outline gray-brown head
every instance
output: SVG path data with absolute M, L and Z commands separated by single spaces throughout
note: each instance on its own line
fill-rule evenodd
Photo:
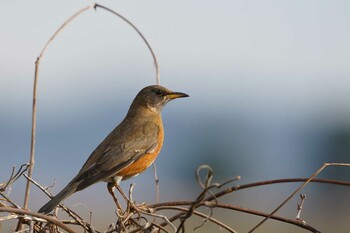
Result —
M 138 93 L 133 102 L 131 106 L 129 111 L 131 111 L 142 108 L 146 107 L 148 109 L 154 112 L 160 112 L 165 105 L 171 100 L 178 98 L 186 97 L 190 96 L 186 94 L 181 92 L 174 92 L 164 87 L 157 85 L 152 85 L 144 88 Z

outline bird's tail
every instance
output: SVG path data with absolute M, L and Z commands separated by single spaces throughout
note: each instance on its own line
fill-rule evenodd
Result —
M 78 185 L 74 182 L 70 182 L 65 188 L 48 202 L 43 206 L 40 208 L 38 212 L 46 214 L 51 212 L 56 206 L 69 196 L 75 192 L 76 192 L 77 186 Z

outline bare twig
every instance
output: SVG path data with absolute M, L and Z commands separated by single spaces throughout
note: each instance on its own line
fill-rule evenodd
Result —
M 230 179 L 222 184 L 216 183 L 211 184 L 211 182 L 213 178 L 214 173 L 212 168 L 208 165 L 204 164 L 204 165 L 199 166 L 196 171 L 196 180 L 199 185 L 203 188 L 202 192 L 198 195 L 197 199 L 191 204 L 189 210 L 185 215 L 180 217 L 180 224 L 178 229 L 178 233 L 181 229 L 184 233 L 184 224 L 186 220 L 187 219 L 191 216 L 194 210 L 205 203 L 204 199 L 205 199 L 206 194 L 209 193 L 209 194 L 214 201 L 217 202 L 216 195 L 210 190 L 214 188 L 219 188 L 227 184 L 237 180 L 241 178 L 239 176 L 232 179 Z M 203 169 L 207 172 L 205 178 L 204 182 L 200 179 L 200 174 Z M 202 223 L 193 230 L 196 230 L 204 225 L 208 220 L 208 218 L 204 219 Z M 208 215 L 209 219 L 213 213 L 213 209 L 208 205 L 204 205 L 210 208 L 210 214 Z
M 196 180 L 199 185 L 204 189 L 206 189 L 209 185 L 210 184 L 213 177 L 213 170 L 209 165 L 203 164 L 204 165 L 200 165 L 196 170 Z M 204 184 L 202 181 L 200 177 L 200 173 L 202 170 L 206 170 L 207 172 L 204 182 Z
M 52 41 L 56 38 L 59 33 L 63 31 L 66 26 L 73 21 L 73 20 L 84 12 L 92 8 L 96 8 L 98 7 L 105 10 L 110 12 L 122 19 L 126 22 L 133 28 L 134 28 L 146 44 L 152 55 L 156 69 L 156 81 L 158 85 L 160 82 L 159 67 L 157 59 L 150 45 L 146 39 L 136 26 L 123 16 L 116 12 L 108 8 L 98 4 L 94 3 L 83 8 L 77 12 L 73 15 L 61 25 L 51 37 L 46 44 L 37 59 L 35 63 L 35 69 L 33 91 L 32 118 L 31 141 L 31 145 L 29 163 L 28 177 L 31 178 L 32 176 L 35 163 L 35 152 L 36 130 L 36 125 L 37 93 L 37 87 L 40 62 Z M 31 182 L 28 178 L 26 185 L 23 208 L 27 210 L 29 200 L 30 192 L 30 186 Z M 19 231 L 22 227 L 21 223 L 19 223 L 17 228 Z
M 145 229 L 152 231 L 150 227 L 158 225 L 150 222 L 145 216 L 149 216 L 165 220 L 160 226 L 171 225 L 175 231 L 177 230 L 172 222 L 180 218 L 181 220 L 179 229 L 185 229 L 180 225 L 184 223 L 186 218 L 196 215 L 203 218 L 202 224 L 194 229 L 195 230 L 203 225 L 206 221 L 210 221 L 227 230 L 233 232 L 233 228 L 227 229 L 221 221 L 216 222 L 211 213 L 205 214 L 196 210 L 200 207 L 209 207 L 211 212 L 215 208 L 220 208 L 238 211 L 268 218 L 269 214 L 253 210 L 231 205 L 218 203 L 218 198 L 229 193 L 243 189 L 264 185 L 271 184 L 291 182 L 311 182 L 326 183 L 346 186 L 350 186 L 350 182 L 324 179 L 297 178 L 273 180 L 253 183 L 237 186 L 230 187 L 222 191 L 210 192 L 214 189 L 222 187 L 228 183 L 228 181 L 220 184 L 216 183 L 211 184 L 212 176 L 212 172 L 209 171 L 202 180 L 199 180 L 199 171 L 198 173 L 197 180 L 204 188 L 195 201 L 183 201 L 159 203 L 151 205 L 136 205 L 132 197 L 134 183 L 130 186 L 128 202 L 128 207 L 125 213 L 125 217 L 118 222 L 119 228 L 110 228 L 107 232 L 117 232 L 121 230 L 132 232 L 136 232 Z M 91 233 L 96 232 L 91 225 L 83 220 L 73 212 L 65 207 L 61 206 L 66 212 L 75 219 L 75 221 L 65 220 L 60 222 L 63 224 L 73 224 L 82 226 L 87 231 Z M 294 225 L 313 232 L 319 232 L 318 230 L 307 224 L 299 219 L 289 219 L 274 215 L 269 218 L 279 221 Z M 31 216 L 23 216 L 19 214 L 15 219 L 20 219 L 28 225 L 30 229 L 24 229 L 27 231 L 31 229 L 30 224 L 37 222 L 42 222 L 47 220 Z M 182 211 L 180 213 L 170 218 L 162 214 L 154 213 L 163 209 Z M 25 174 L 23 175 L 48 195 L 51 196 L 47 189 L 36 182 Z M 36 227 L 33 231 L 46 229 L 46 225 L 43 229 L 40 225 L 32 225 Z M 58 231 L 54 224 L 50 222 L 51 226 L 47 226 L 55 231 Z M 140 219 L 144 219 L 146 222 L 141 224 Z M 159 228 L 152 230 L 165 231 Z M 15 218 L 12 213 L 11 219 Z M 3 220 L 4 222 L 7 218 L 7 215 Z M 235 179 L 228 180 L 230 181 L 237 180 Z M 302 201 L 300 205 L 304 205 Z M 137 217 L 133 217 L 136 213 Z M 207 193 L 211 195 L 206 196 Z M 180 206 L 187 206 L 186 208 Z M 204 167 L 202 169 L 208 169 Z
M 92 4 L 80 10 L 68 19 L 53 35 L 46 44 L 40 54 L 35 63 L 35 70 L 34 81 L 33 94 L 32 117 L 31 141 L 31 145 L 30 156 L 29 164 L 28 177 L 32 177 L 33 170 L 35 162 L 35 157 L 34 152 L 35 154 L 36 129 L 36 111 L 37 107 L 36 103 L 37 99 L 37 86 L 39 70 L 40 62 L 44 55 L 48 47 L 51 43 L 62 30 L 72 21 L 78 16 L 89 9 L 94 7 L 95 5 L 96 4 Z M 30 190 L 30 185 L 31 183 L 28 179 L 26 186 L 26 188 L 24 200 L 24 204 L 23 208 L 27 210 L 29 200 Z
M 200 165 L 196 170 L 196 180 L 197 182 L 203 190 L 202 191 L 197 197 L 196 200 L 191 203 L 189 209 L 183 213 L 183 214 L 180 218 L 180 223 L 178 229 L 176 233 L 179 233 L 180 231 L 184 232 L 185 230 L 185 223 L 187 219 L 191 217 L 195 209 L 200 205 L 206 194 L 209 190 L 208 186 L 210 185 L 211 180 L 213 177 L 213 170 L 209 165 L 203 164 L 205 165 Z M 205 178 L 203 183 L 201 179 L 200 174 L 201 170 L 203 170 L 207 171 L 206 177 Z
M 160 200 L 160 195 L 159 180 L 157 173 L 156 164 L 156 162 L 154 162 L 153 165 L 153 170 L 155 182 L 156 199 L 156 203 L 158 203 Z
M 29 166 L 29 164 L 22 164 L 16 173 L 15 172 L 16 168 L 14 165 L 9 179 L 6 183 L 4 183 L 0 184 L 0 195 L 9 203 L 14 207 L 20 209 L 22 208 L 3 193 L 7 188 L 8 186 L 17 180 L 20 176 L 26 172 Z M 6 207 L 8 206 L 1 205 L 1 206 Z
M 230 187 L 215 194 L 216 198 L 217 198 L 239 190 L 248 189 L 248 188 L 261 186 L 275 184 L 284 183 L 305 182 L 310 179 L 308 178 L 287 178 L 285 179 L 279 179 L 263 181 L 246 184 L 242 185 L 238 185 Z M 343 181 L 328 179 L 319 179 L 315 178 L 315 179 L 310 180 L 310 182 L 315 183 L 322 183 L 338 185 L 343 186 L 350 186 L 350 182 L 348 181 Z M 209 198 L 208 198 L 207 200 L 213 200 Z
M 0 207 L 0 212 L 4 212 L 13 213 L 21 215 L 32 216 L 40 218 L 52 223 L 56 225 L 70 233 L 74 233 L 75 231 L 65 225 L 55 218 L 42 214 L 33 212 L 28 210 L 24 210 L 15 208 L 7 207 Z
M 296 219 L 300 221 L 303 221 L 300 217 L 302 209 L 303 209 L 304 201 L 305 203 L 306 195 L 304 194 L 300 194 L 301 201 L 300 204 L 298 202 L 297 207 L 297 212 Z
M 268 216 L 268 213 L 266 213 L 259 211 L 241 207 L 226 204 L 218 203 L 211 203 L 210 206 L 214 208 L 220 208 L 233 210 L 250 214 L 264 217 Z M 306 224 L 296 220 L 286 218 L 279 216 L 274 215 L 274 216 L 270 217 L 275 220 L 295 225 L 296 226 L 306 229 L 312 232 L 319 232 L 318 230 Z M 175 209 L 183 205 L 189 205 L 192 203 L 189 201 L 180 201 L 178 202 L 174 202 L 162 203 L 161 202 L 159 206 L 154 208 L 155 211 L 166 209 Z M 180 218 L 183 214 L 184 213 L 180 213 L 168 219 L 172 222 Z M 207 205 L 203 202 L 201 206 L 205 206 Z M 166 223 L 164 223 L 160 225 L 166 225 Z M 195 212 L 192 213 L 196 214 Z
M 9 203 L 14 207 L 17 208 L 21 209 L 22 208 L 18 205 L 8 197 L 4 194 L 0 192 L 0 195 Z
M 0 217 L 0 222 L 9 220 L 13 219 L 17 219 L 18 217 L 18 215 L 17 214 L 13 214 L 11 215 Z
M 48 197 L 52 198 L 52 196 L 48 191 L 48 190 L 33 179 L 28 176 L 27 174 L 23 174 L 26 179 L 30 182 L 32 183 L 37 187 L 43 191 Z
M 29 166 L 29 164 L 22 164 L 16 173 L 15 172 L 16 168 L 17 167 L 13 166 L 10 177 L 9 178 L 7 182 L 1 183 L 0 184 L 0 193 L 5 191 L 9 185 L 10 185 L 18 179 L 22 174 L 26 172 Z
M 350 164 L 346 163 L 325 163 L 314 173 L 300 186 L 288 197 L 278 206 L 267 216 L 260 222 L 249 231 L 249 233 L 253 232 L 272 216 L 283 206 L 292 198 L 302 189 L 310 182 L 321 172 L 327 167 L 332 166 L 350 166 Z
M 147 46 L 153 58 L 155 67 L 156 69 L 156 82 L 159 86 L 160 82 L 160 73 L 158 61 L 156 56 L 152 48 L 149 43 L 139 29 L 129 20 L 120 14 L 115 11 L 111 10 L 111 9 L 106 7 L 99 4 L 95 4 L 94 8 L 100 8 L 110 12 L 111 13 L 117 16 L 123 20 L 131 26 L 139 35 L 143 40 Z
M 94 8 L 94 9 L 99 8 L 103 9 L 117 16 L 122 19 L 132 27 L 139 35 L 143 40 L 147 46 L 153 58 L 156 69 L 156 81 L 159 85 L 160 81 L 159 67 L 157 59 L 153 50 L 149 43 L 138 28 L 126 18 L 120 14 L 106 7 L 95 3 L 93 3 L 83 8 L 77 12 L 61 25 L 57 30 L 51 37 L 44 47 L 40 54 L 35 63 L 35 68 L 34 83 L 33 94 L 32 117 L 31 143 L 30 157 L 29 166 L 28 177 L 32 177 L 33 170 L 35 162 L 35 158 L 34 154 L 35 150 L 36 126 L 36 111 L 37 91 L 37 87 L 38 77 L 40 62 L 43 57 L 49 46 L 59 33 L 63 31 L 66 26 L 70 23 L 77 17 L 87 10 Z M 27 181 L 25 196 L 24 201 L 24 208 L 25 210 L 28 206 L 29 197 L 30 193 L 30 183 L 31 182 Z
M 237 232 L 225 224 L 220 221 L 216 219 L 211 216 L 205 214 L 201 212 L 195 210 L 194 209 L 193 214 L 205 219 L 207 219 L 212 222 L 232 233 L 236 233 Z M 156 211 L 161 210 L 179 210 L 183 212 L 178 215 L 182 215 L 190 210 L 191 209 L 177 206 L 160 206 L 155 209 Z M 168 220 L 172 222 L 179 218 L 177 217 L 175 218 L 173 217 Z M 161 224 L 163 226 L 167 224 Z
M 74 204 L 73 207 L 79 206 L 83 206 L 85 210 L 86 209 L 88 211 L 89 215 L 89 222 L 87 222 L 91 225 L 92 224 L 93 212 L 87 207 L 88 206 L 82 203 L 76 203 L 78 204 Z
M 286 218 L 279 216 L 274 215 L 270 217 L 272 219 L 287 223 L 291 224 L 310 231 L 315 233 L 319 233 L 320 231 L 311 226 L 307 224 L 306 223 L 291 219 Z M 259 211 L 249 209 L 240 207 L 234 206 L 228 204 L 224 204 L 218 203 L 213 205 L 215 206 L 214 207 L 227 209 L 234 210 L 247 213 L 252 214 L 259 216 L 267 217 L 270 214 Z
M 208 206 L 217 206 L 223 204 L 215 203 L 211 202 L 217 198 L 218 198 L 233 192 L 248 188 L 266 185 L 282 183 L 301 182 L 306 182 L 310 178 L 291 178 L 287 179 L 280 179 L 251 183 L 243 185 L 239 185 L 230 187 L 222 191 L 217 192 L 213 195 L 211 195 L 202 201 L 202 205 L 207 206 L 209 202 L 211 204 Z M 163 208 L 169 206 L 191 206 L 193 203 L 193 201 L 174 201 L 172 202 L 167 202 L 151 204 L 146 206 L 145 208 L 150 208 L 156 211 L 160 208 Z M 309 181 L 315 183 L 322 183 L 338 185 L 343 186 L 350 186 L 350 182 L 327 179 L 317 179 L 315 178 Z M 317 230 L 307 225 L 304 226 L 303 223 L 296 221 L 279 217 L 271 216 L 271 218 L 288 223 L 291 223 L 300 227 L 305 228 L 305 226 L 311 230 L 309 231 L 317 232 Z M 269 215 L 267 213 L 260 212 L 253 210 L 245 209 L 241 207 L 234 207 L 230 206 L 235 210 L 265 217 Z M 179 213 L 168 220 L 173 221 L 179 218 L 185 214 L 183 213 Z
M 15 169 L 15 166 L 13 166 L 11 174 L 8 181 L 5 183 L 1 183 L 0 185 L 1 189 L 0 187 L 0 192 L 3 192 L 5 189 L 6 191 L 6 189 L 11 182 L 11 181 L 13 178 L 14 173 Z
M 152 226 L 153 225 L 158 228 L 162 230 L 167 233 L 169 233 L 171 232 L 167 230 L 162 226 L 154 222 L 152 222 Z
M 152 210 L 148 209 L 148 211 L 151 211 L 149 212 L 145 211 L 135 206 L 134 205 L 135 210 L 136 208 L 138 212 L 143 214 L 146 215 L 153 217 L 162 219 L 166 222 L 172 227 L 175 232 L 177 232 L 177 229 L 165 215 L 157 214 L 155 214 Z
M 86 223 L 80 216 L 73 211 L 66 207 L 61 203 L 58 205 L 70 216 L 80 225 L 86 230 L 88 230 L 90 229 L 89 225 L 91 224 Z M 23 174 L 25 177 L 27 179 L 44 192 L 48 197 L 52 198 L 52 196 L 44 187 L 34 180 L 26 175 L 27 174 Z

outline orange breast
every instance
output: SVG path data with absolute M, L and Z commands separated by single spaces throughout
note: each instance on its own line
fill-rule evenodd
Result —
M 163 144 L 164 138 L 164 133 L 162 124 L 160 124 L 160 129 L 158 135 L 158 142 L 157 146 L 152 153 L 148 153 L 142 156 L 137 160 L 129 166 L 117 173 L 117 176 L 121 176 L 124 178 L 126 178 L 134 176 L 142 172 L 148 168 L 153 163 L 160 152 Z

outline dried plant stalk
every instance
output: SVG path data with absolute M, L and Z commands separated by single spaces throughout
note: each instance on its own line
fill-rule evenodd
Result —
M 156 81 L 158 85 L 160 82 L 159 67 L 157 59 L 153 50 L 149 43 L 139 29 L 125 17 L 118 13 L 106 7 L 99 4 L 94 3 L 83 8 L 77 12 L 61 25 L 48 41 L 41 52 L 35 63 L 35 70 L 34 81 L 33 94 L 32 117 L 31 142 L 31 146 L 29 163 L 28 176 L 30 178 L 32 177 L 35 161 L 35 151 L 36 129 L 36 120 L 37 98 L 37 86 L 39 73 L 39 69 L 40 63 L 49 46 L 56 37 L 61 32 L 76 18 L 83 13 L 90 9 L 94 9 L 99 8 L 103 9 L 117 16 L 122 19 L 132 27 L 144 41 L 152 55 L 156 69 Z M 28 180 L 26 184 L 26 188 L 23 207 L 25 210 L 28 206 L 30 191 L 30 186 L 31 182 Z

